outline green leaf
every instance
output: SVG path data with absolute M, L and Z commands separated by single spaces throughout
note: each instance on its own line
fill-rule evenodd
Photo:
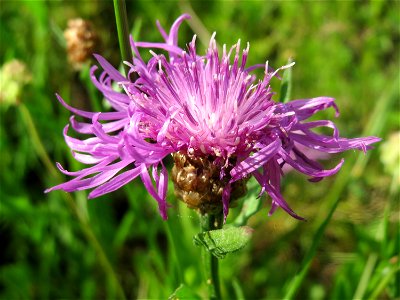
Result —
M 215 256 L 220 259 L 224 258 L 226 254 L 230 253 L 235 252 L 243 248 L 249 241 L 252 235 L 253 229 L 247 226 L 237 227 L 232 226 L 224 229 L 215 230 L 203 232 L 198 234 L 194 236 L 194 241 L 195 245 L 205 247 L 207 251 L 211 252 Z
M 243 289 L 240 284 L 238 279 L 235 276 L 232 280 L 232 286 L 234 290 L 235 295 L 235 299 L 240 300 L 245 300 L 245 298 L 244 294 Z
M 258 192 L 259 186 L 255 179 L 253 177 L 249 182 L 248 184 L 249 188 L 249 192 L 247 197 L 244 200 L 242 208 L 240 213 L 236 218 L 233 224 L 238 227 L 239 226 L 243 226 L 247 224 L 248 219 L 259 211 L 262 207 L 262 199 L 258 197 Z
M 292 68 L 290 67 L 286 69 L 285 68 L 282 78 L 280 90 L 280 94 L 279 101 L 285 103 L 289 101 L 290 99 L 292 87 Z M 290 58 L 289 57 L 288 64 L 292 63 L 292 59 Z
M 194 293 L 192 289 L 187 286 L 183 284 L 181 284 L 168 299 L 171 300 L 190 299 L 195 299 L 193 300 L 201 299 L 198 295 Z

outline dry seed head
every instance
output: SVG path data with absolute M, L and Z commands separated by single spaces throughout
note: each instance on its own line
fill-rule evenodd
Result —
M 80 69 L 85 61 L 91 58 L 92 54 L 94 53 L 99 41 L 98 35 L 94 29 L 92 23 L 86 20 L 78 18 L 79 19 L 72 19 L 68 21 L 68 27 L 64 32 L 64 36 L 66 40 L 68 58 L 71 63 L 75 69 Z

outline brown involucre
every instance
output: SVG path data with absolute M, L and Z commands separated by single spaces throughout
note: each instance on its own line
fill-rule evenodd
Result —
M 220 176 L 221 168 L 216 165 L 212 156 L 190 156 L 180 152 L 173 153 L 174 165 L 172 169 L 172 180 L 174 184 L 176 196 L 190 207 L 197 210 L 202 214 L 208 213 L 212 214 L 216 214 L 222 211 L 222 195 L 224 187 L 229 183 L 226 177 L 221 181 Z M 230 204 L 235 200 L 245 195 L 247 191 L 246 184 L 248 177 L 232 183 L 231 191 Z

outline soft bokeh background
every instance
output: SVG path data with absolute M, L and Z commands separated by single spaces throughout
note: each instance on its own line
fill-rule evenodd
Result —
M 292 99 L 325 95 L 336 97 L 342 115 L 335 120 L 343 136 L 376 135 L 384 139 L 367 155 L 351 152 L 333 157 L 324 164 L 331 166 L 343 156 L 347 160 L 339 175 L 315 184 L 296 174 L 290 172 L 284 182 L 283 193 L 296 212 L 307 218 L 307 222 L 297 221 L 281 211 L 268 218 L 269 199 L 264 199 L 264 208 L 249 220 L 255 231 L 250 244 L 240 252 L 229 255 L 221 261 L 222 291 L 225 299 L 279 299 L 296 291 L 297 299 L 338 299 L 367 298 L 392 299 L 399 296 L 399 82 L 400 1 L 311 1 L 307 2 L 217 1 L 176 2 L 172 1 L 136 1 L 127 3 L 130 26 L 137 39 L 158 42 L 161 38 L 154 24 L 157 18 L 167 29 L 183 11 L 193 14 L 192 22 L 182 24 L 180 40 L 182 46 L 191 40 L 194 31 L 198 35 L 200 47 L 204 48 L 211 33 L 216 30 L 218 44 L 232 45 L 238 38 L 251 44 L 249 64 L 269 62 L 274 68 L 285 64 L 290 56 L 294 58 Z M 120 61 L 112 1 L 0 1 L 1 116 L 0 143 L 1 214 L 0 293 L 2 299 L 78 299 L 120 298 L 122 289 L 128 298 L 166 299 L 183 282 L 202 297 L 206 295 L 198 249 L 192 243 L 192 237 L 199 231 L 197 216 L 175 200 L 171 188 L 169 218 L 165 223 L 158 214 L 155 201 L 149 197 L 139 180 L 110 195 L 87 202 L 85 191 L 69 195 L 59 191 L 44 195 L 45 188 L 66 180 L 55 168 L 55 160 L 76 171 L 81 166 L 72 159 L 62 137 L 62 130 L 70 115 L 57 101 L 54 94 L 58 92 L 75 107 L 97 109 L 103 106 L 102 98 L 88 80 L 88 63 L 78 70 L 68 61 L 64 34 L 69 19 L 80 17 L 91 22 L 100 42 L 95 49 L 117 67 Z M 323 224 L 332 208 L 336 209 L 329 223 Z M 232 209 L 228 222 L 232 221 L 240 209 Z M 320 115 L 333 119 L 333 110 Z M 302 281 L 297 281 L 301 272 L 305 275 Z

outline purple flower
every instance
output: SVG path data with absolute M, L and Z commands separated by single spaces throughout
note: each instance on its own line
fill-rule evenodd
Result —
M 180 152 L 189 157 L 208 157 L 218 170 L 220 179 L 224 184 L 220 199 L 225 217 L 227 216 L 232 188 L 235 182 L 253 175 L 262 188 L 260 194 L 267 192 L 272 200 L 271 215 L 279 206 L 294 217 L 300 219 L 282 197 L 280 190 L 283 164 L 287 164 L 310 177 L 310 181 L 318 181 L 337 172 L 343 164 L 343 159 L 333 169 L 325 170 L 320 164 L 306 156 L 300 149 L 309 148 L 327 153 L 336 153 L 351 149 L 367 150 L 380 139 L 375 137 L 348 139 L 340 137 L 337 127 L 330 120 L 306 121 L 319 111 L 333 107 L 338 115 L 338 109 L 333 98 L 321 97 L 291 101 L 284 104 L 272 100 L 273 94 L 269 83 L 279 70 L 293 66 L 288 65 L 273 71 L 266 64 L 247 67 L 246 62 L 249 52 L 249 43 L 242 51 L 239 42 L 228 50 L 224 45 L 222 53 L 217 50 L 214 33 L 205 56 L 199 55 L 196 50 L 196 35 L 188 45 L 186 51 L 177 46 L 178 28 L 184 19 L 188 19 L 189 15 L 183 15 L 174 22 L 169 34 L 157 23 L 165 43 L 131 42 L 135 57 L 132 62 L 124 62 L 131 68 L 128 76 L 124 77 L 101 56 L 95 55 L 103 70 L 99 77 L 95 77 L 96 65 L 91 70 L 92 80 L 113 108 L 113 112 L 87 112 L 70 107 L 57 95 L 60 102 L 73 113 L 90 121 L 81 123 L 71 117 L 71 127 L 78 133 L 91 136 L 82 140 L 68 136 L 69 124 L 64 129 L 65 139 L 75 158 L 90 167 L 76 172 L 67 171 L 57 164 L 62 173 L 75 177 L 69 181 L 51 188 L 46 191 L 61 189 L 68 192 L 93 188 L 88 198 L 94 198 L 116 190 L 139 176 L 148 191 L 157 202 L 162 217 L 166 220 L 168 172 L 162 161 L 167 155 Z M 147 63 L 141 58 L 138 48 L 160 49 L 169 56 L 151 51 L 152 57 Z M 316 133 L 313 128 L 328 127 L 333 131 L 331 136 Z M 251 72 L 258 68 L 264 68 L 264 77 L 259 79 Z M 139 76 L 135 82 L 129 80 L 131 73 L 135 73 Z M 115 84 L 119 86 L 119 90 L 114 88 Z

